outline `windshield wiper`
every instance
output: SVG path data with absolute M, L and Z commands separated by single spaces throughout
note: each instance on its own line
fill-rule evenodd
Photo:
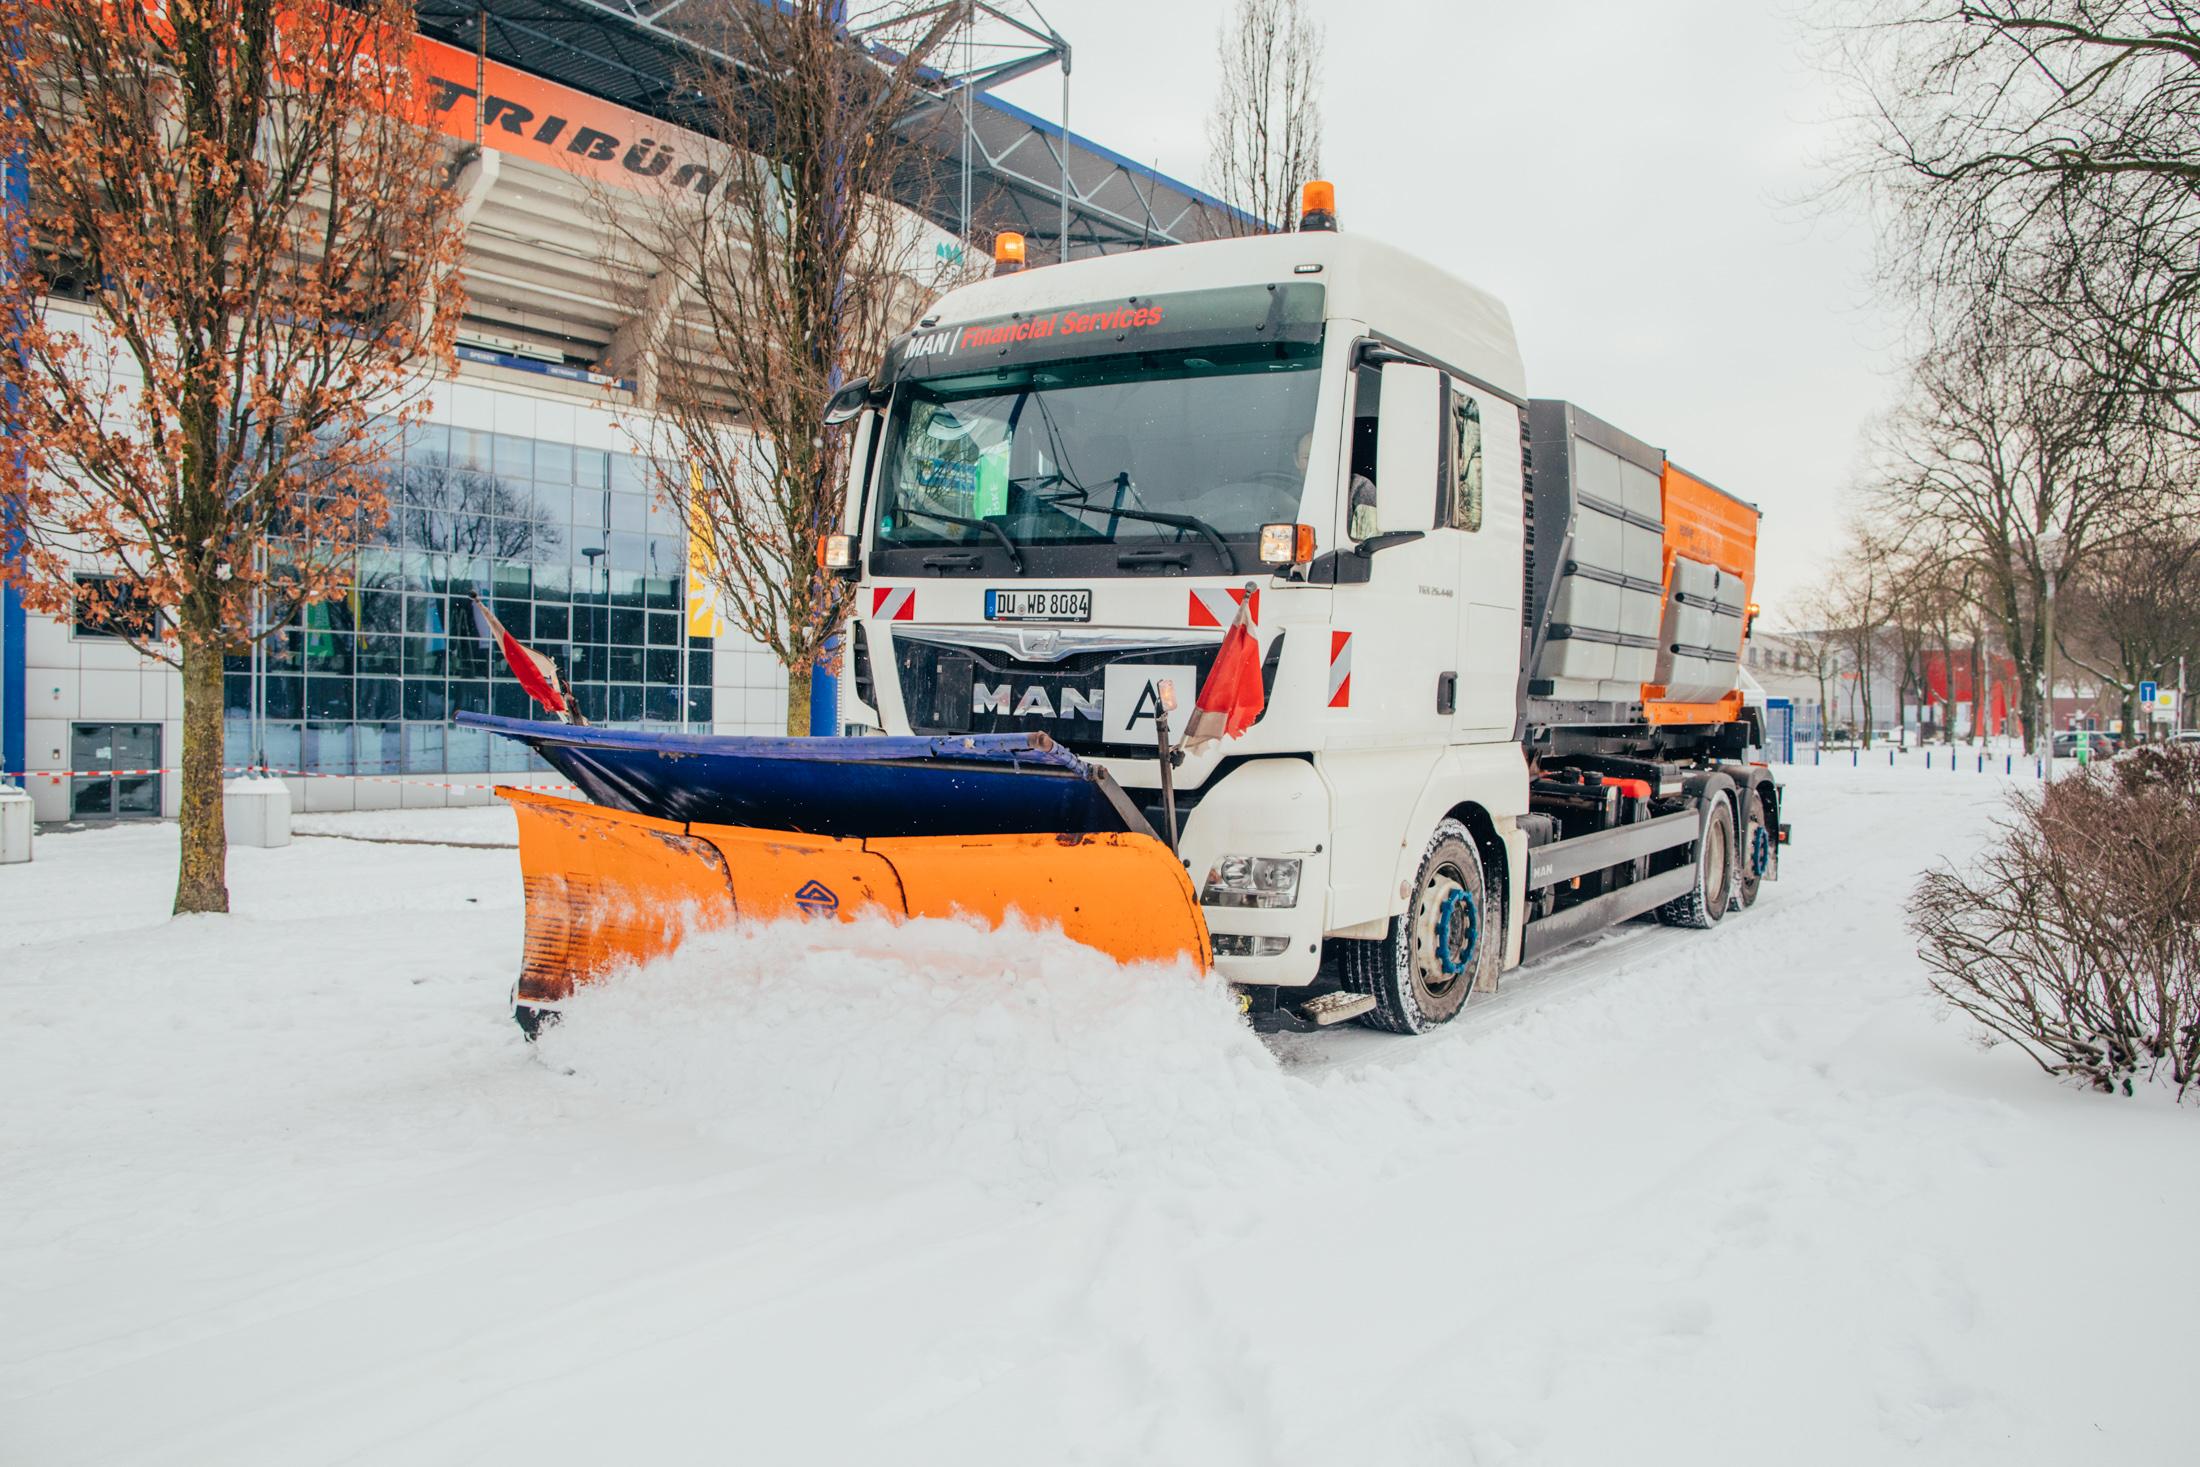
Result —
M 1052 476 L 1056 481 L 1068 486 L 1068 492 L 1052 496 L 1039 496 L 1058 508 L 1067 504 L 1077 513 L 1107 513 L 1112 519 L 1129 518 L 1193 531 L 1203 536 L 1216 550 L 1233 575 L 1240 572 L 1235 552 L 1211 524 L 1196 516 L 1121 505 L 1124 491 L 1132 491 L 1128 473 L 1119 473 L 1113 482 L 1117 490 L 1116 502 L 1103 509 L 1092 503 L 1090 487 L 1057 474 Z M 1109 543 L 1115 543 L 1112 533 L 1108 537 Z
M 991 534 L 998 539 L 1006 551 L 1017 574 L 1024 573 L 1024 564 L 1016 543 L 1000 525 L 990 520 L 963 517 L 902 505 L 898 507 L 901 513 L 961 527 L 974 528 Z
M 1156 523 L 1196 532 L 1212 544 L 1233 575 L 1239 573 L 1239 565 L 1233 550 L 1212 525 L 1196 516 L 1128 507 L 1114 506 L 1106 510 L 1110 515 Z

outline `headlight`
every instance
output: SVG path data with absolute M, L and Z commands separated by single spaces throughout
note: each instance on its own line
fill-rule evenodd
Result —
M 1226 856 L 1217 860 L 1207 875 L 1201 899 L 1204 905 L 1243 908 L 1288 908 L 1296 906 L 1302 859 L 1241 856 Z

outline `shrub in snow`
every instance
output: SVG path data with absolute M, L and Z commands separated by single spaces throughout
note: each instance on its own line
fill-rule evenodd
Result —
M 2037 799 L 2021 800 L 1998 840 L 1971 869 L 1929 872 L 1911 899 L 1910 920 L 1937 992 L 1993 1034 L 2018 1044 L 2047 1071 L 2130 1094 L 2134 1078 L 2166 1082 L 2182 1098 L 2200 1076 L 2200 753 L 2146 749 L 2057 781 Z

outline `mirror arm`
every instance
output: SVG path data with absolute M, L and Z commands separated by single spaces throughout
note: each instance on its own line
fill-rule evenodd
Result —
M 1426 531 L 1394 531 L 1375 535 L 1357 543 L 1352 552 L 1364 558 L 1371 558 L 1380 550 L 1424 539 Z

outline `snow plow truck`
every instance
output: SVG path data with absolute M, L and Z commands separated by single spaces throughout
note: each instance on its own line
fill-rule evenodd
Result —
M 845 520 L 820 548 L 821 567 L 858 583 L 844 646 L 840 734 L 803 740 L 683 736 L 467 716 L 530 745 L 588 798 L 504 791 L 517 813 L 528 912 L 516 1012 L 530 1032 L 582 983 L 671 949 L 687 932 L 740 919 L 885 913 L 1033 920 L 1125 960 L 1182 958 L 1240 988 L 1258 1023 L 1297 1028 L 1353 1020 L 1407 1034 L 1442 1025 L 1511 967 L 1630 918 L 1704 929 L 1749 906 L 1780 867 L 1782 790 L 1755 756 L 1762 732 L 1738 665 L 1751 620 L 1758 511 L 1574 404 L 1530 397 L 1507 309 L 1495 298 L 1393 247 L 1337 231 L 1327 189 L 1310 184 L 1301 232 L 1185 245 L 999 273 L 947 295 L 827 412 L 853 436 Z M 1182 724 L 1233 625 L 1256 638 L 1259 711 L 1239 735 L 1188 749 L 1162 732 Z

